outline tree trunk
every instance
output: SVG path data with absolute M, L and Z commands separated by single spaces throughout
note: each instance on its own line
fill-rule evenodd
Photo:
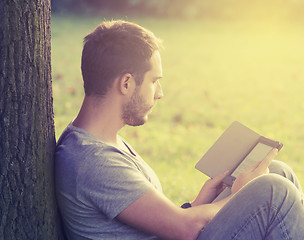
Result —
M 0 0 L 0 7 L 0 239 L 7 240 L 44 240 L 63 239 L 55 200 L 53 170 L 53 155 L 55 144 L 52 97 L 51 78 L 50 11 L 50 0 Z

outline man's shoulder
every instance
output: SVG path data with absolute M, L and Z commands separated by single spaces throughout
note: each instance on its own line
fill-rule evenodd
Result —
M 96 139 L 92 138 L 94 137 L 84 130 L 80 128 L 75 127 L 71 124 L 69 124 L 63 132 L 60 137 L 56 145 L 57 148 L 63 145 L 72 144 L 78 144 L 82 145 L 81 143 L 86 140 L 89 141 L 96 141 Z
M 59 139 L 56 145 L 56 152 L 61 150 L 64 149 L 69 148 L 74 149 L 72 150 L 76 152 L 78 151 L 82 151 L 88 148 L 93 149 L 101 149 L 106 148 L 106 144 L 105 144 L 101 141 L 86 131 L 80 128 L 74 127 L 73 125 L 69 124 L 67 128 L 64 130 Z
M 104 144 L 96 139 L 92 136 L 87 133 L 83 130 L 79 128 L 74 127 L 70 124 L 63 132 L 60 137 L 56 145 L 55 157 L 56 161 L 60 160 L 61 161 L 69 161 L 72 159 L 74 161 L 81 158 L 82 159 L 96 155 L 96 152 L 102 151 L 105 147 Z
M 64 131 L 58 141 L 56 145 L 56 149 L 55 158 L 57 161 L 62 159 L 67 160 L 72 158 L 74 162 L 77 159 L 90 159 L 90 162 L 94 161 L 94 158 L 100 164 L 107 161 L 111 159 L 116 159 L 127 158 L 125 154 L 120 150 L 114 147 L 103 142 L 94 136 L 82 129 L 75 127 L 70 124 Z

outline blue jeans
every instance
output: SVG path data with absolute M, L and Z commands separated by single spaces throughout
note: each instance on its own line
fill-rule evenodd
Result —
M 290 168 L 284 163 L 278 161 L 274 161 L 269 168 L 271 173 L 257 178 L 249 183 L 244 187 L 225 205 L 213 219 L 200 233 L 198 240 L 229 240 L 233 239 L 252 240 L 279 240 L 283 239 L 304 240 L 304 217 L 303 194 L 300 184 L 296 176 Z

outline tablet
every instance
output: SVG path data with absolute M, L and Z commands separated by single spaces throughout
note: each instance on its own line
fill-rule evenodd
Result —
M 263 160 L 273 148 L 282 149 L 283 144 L 277 141 L 272 140 L 262 136 L 239 122 L 235 121 L 225 131 L 198 162 L 195 167 L 197 169 L 212 178 L 228 170 L 229 170 L 229 176 L 222 181 L 228 186 L 231 186 L 235 178 L 241 172 L 252 166 L 257 162 Z

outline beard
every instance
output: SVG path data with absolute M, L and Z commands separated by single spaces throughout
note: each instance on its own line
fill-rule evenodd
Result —
M 147 116 L 148 112 L 154 107 L 146 103 L 143 97 L 138 93 L 138 89 L 136 88 L 131 98 L 128 102 L 123 105 L 122 110 L 122 118 L 125 124 L 132 126 L 139 126 L 144 124 L 147 120 Z

